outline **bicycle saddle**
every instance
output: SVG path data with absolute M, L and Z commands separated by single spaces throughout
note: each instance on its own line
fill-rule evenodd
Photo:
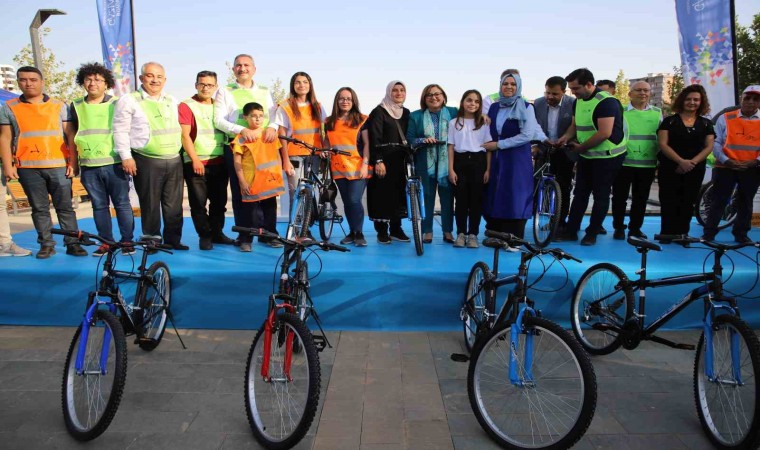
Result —
M 626 239 L 629 244 L 639 248 L 651 250 L 660 251 L 662 250 L 661 246 L 645 239 L 637 238 L 639 237 L 630 236 Z

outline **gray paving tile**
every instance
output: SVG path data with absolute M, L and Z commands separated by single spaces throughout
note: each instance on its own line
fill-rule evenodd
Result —
M 701 428 L 695 411 L 652 411 L 647 412 L 635 411 L 614 411 L 610 413 L 625 429 L 630 434 L 640 433 L 645 430 L 648 434 L 669 433 L 691 434 L 700 432 Z
M 220 433 L 212 432 L 208 433 L 190 432 L 176 433 L 168 432 L 142 433 L 128 448 L 128 450 L 161 450 L 169 448 L 185 449 L 190 450 L 197 450 L 220 449 L 225 439 L 224 433 Z
M 128 448 L 140 437 L 139 433 L 129 432 L 115 432 L 108 430 L 94 441 L 85 442 L 81 442 L 74 439 L 65 431 L 58 432 L 50 435 L 43 445 L 37 448 L 45 449 L 68 450 L 87 448 L 102 450 L 123 450 Z
M 374 417 L 370 418 L 366 417 L 362 419 L 361 444 L 402 444 L 404 441 L 404 420 L 402 416 L 394 416 Z
M 485 433 L 472 412 L 466 413 L 452 413 L 447 411 L 447 418 L 450 432 L 452 437 L 461 436 L 479 436 Z
M 449 432 L 447 420 L 430 420 L 416 421 L 408 420 L 404 422 L 407 448 L 414 449 L 428 449 L 432 450 L 445 449 L 453 449 L 453 443 Z
M 455 450 L 498 450 L 502 448 L 497 443 L 492 440 L 483 432 L 479 435 L 456 436 L 452 436 L 453 445 Z
M 674 435 L 652 434 L 646 436 L 636 435 L 588 435 L 586 439 L 593 444 L 595 448 L 602 449 L 631 450 L 646 450 L 657 449 L 680 450 L 689 448 Z

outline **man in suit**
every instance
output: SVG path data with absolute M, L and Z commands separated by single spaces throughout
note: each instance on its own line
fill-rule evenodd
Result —
M 561 76 L 553 76 L 546 81 L 544 96 L 536 99 L 534 103 L 534 109 L 537 121 L 544 135 L 537 136 L 537 140 L 544 142 L 549 141 L 549 145 L 543 143 L 539 145 L 541 152 L 549 151 L 549 146 L 556 143 L 559 138 L 566 132 L 572 122 L 574 103 L 574 99 L 564 94 L 568 83 Z M 559 149 L 551 155 L 552 170 L 560 187 L 562 200 L 559 224 L 560 233 L 564 229 L 570 206 L 570 192 L 572 187 L 573 171 L 578 155 L 568 149 Z

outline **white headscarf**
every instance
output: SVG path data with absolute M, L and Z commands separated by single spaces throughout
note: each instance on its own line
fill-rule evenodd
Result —
M 387 111 L 389 115 L 395 119 L 401 119 L 403 112 L 403 103 L 399 104 L 395 103 L 392 97 L 392 91 L 395 85 L 399 84 L 405 87 L 403 82 L 395 80 L 390 82 L 387 86 L 386 90 L 386 94 L 380 105 Z

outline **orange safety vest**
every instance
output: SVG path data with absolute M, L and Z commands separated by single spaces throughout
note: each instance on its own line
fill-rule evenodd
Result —
M 61 109 L 66 107 L 64 103 L 58 100 L 51 99 L 42 103 L 25 103 L 16 98 L 6 101 L 6 104 L 12 112 L 18 124 L 19 132 L 17 140 L 15 155 L 16 166 L 20 168 L 49 168 L 66 167 L 69 153 L 64 138 L 61 120 Z
M 337 149 L 350 152 L 351 156 L 340 155 L 336 154 L 331 157 L 331 167 L 333 178 L 336 179 L 346 178 L 350 180 L 360 179 L 360 172 L 363 162 L 363 157 L 357 148 L 357 138 L 366 117 L 363 117 L 362 123 L 356 128 L 352 128 L 343 121 L 339 119 L 335 121 L 333 130 L 326 131 L 327 136 L 331 146 Z
M 320 122 L 312 118 L 311 108 L 310 104 L 298 107 L 300 114 L 300 119 L 296 120 L 289 104 L 286 102 L 281 105 L 288 116 L 293 137 L 300 140 L 317 147 L 322 147 L 321 131 L 322 125 Z M 288 156 L 305 156 L 310 154 L 309 151 L 300 146 L 293 143 L 288 143 Z
M 726 156 L 730 159 L 738 161 L 748 161 L 756 159 L 760 156 L 760 120 L 749 120 L 739 117 L 739 111 L 732 111 L 724 114 L 726 125 L 726 138 L 723 150 Z M 722 166 L 719 163 L 715 166 Z
M 249 183 L 249 189 L 248 194 L 243 194 L 241 199 L 245 202 L 255 202 L 281 195 L 285 193 L 284 180 L 282 173 L 282 163 L 280 158 L 279 141 L 269 143 L 265 143 L 263 139 L 259 139 L 255 142 L 246 142 L 241 136 L 237 136 L 239 146 L 248 149 L 253 159 L 255 167 L 253 178 Z

